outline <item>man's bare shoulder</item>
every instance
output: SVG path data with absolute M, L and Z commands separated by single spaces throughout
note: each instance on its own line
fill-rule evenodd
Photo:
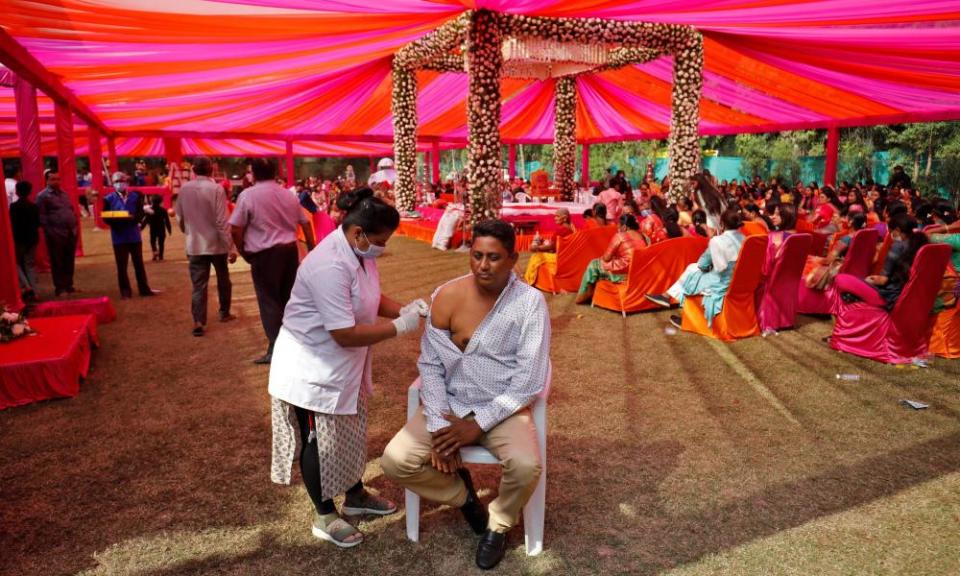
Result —
M 434 326 L 441 328 L 445 328 L 449 325 L 449 321 L 454 311 L 459 306 L 467 299 L 473 287 L 473 280 L 472 275 L 468 275 L 449 282 L 440 287 L 436 292 L 432 301 L 431 314 Z

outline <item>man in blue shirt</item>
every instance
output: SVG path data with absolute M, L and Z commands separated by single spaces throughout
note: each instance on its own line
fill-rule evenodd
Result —
M 137 191 L 128 191 L 129 176 L 122 172 L 115 172 L 112 177 L 114 191 L 103 198 L 103 211 L 125 211 L 129 215 L 125 217 L 105 219 L 110 226 L 121 298 L 126 299 L 133 295 L 127 272 L 127 264 L 128 258 L 132 260 L 140 296 L 154 296 L 157 292 L 153 291 L 149 286 L 142 256 L 142 238 L 139 223 L 143 217 L 143 196 Z

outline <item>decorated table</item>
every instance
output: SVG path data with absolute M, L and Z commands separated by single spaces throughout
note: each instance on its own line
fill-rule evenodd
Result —
M 88 375 L 92 349 L 98 345 L 95 316 L 91 314 L 30 319 L 30 324 L 36 334 L 22 337 L 0 345 L 0 409 L 27 404 L 47 399 L 76 396 L 79 392 L 80 380 Z
M 105 324 L 114 321 L 117 315 L 114 307 L 108 296 L 68 300 L 52 300 L 39 303 L 34 306 L 30 313 L 31 323 L 35 318 L 44 317 L 93 314 L 96 318 L 98 324 Z

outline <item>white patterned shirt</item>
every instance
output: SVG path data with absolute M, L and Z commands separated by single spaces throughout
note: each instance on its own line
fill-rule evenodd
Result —
M 491 310 L 476 329 L 465 350 L 461 351 L 450 338 L 450 331 L 435 328 L 429 315 L 421 342 L 421 353 L 418 363 L 422 386 L 421 395 L 428 431 L 434 432 L 450 425 L 443 415 L 452 413 L 461 418 L 473 413 L 476 422 L 484 431 L 488 431 L 514 413 L 530 404 L 543 389 L 549 369 L 550 319 L 543 295 L 536 289 L 518 280 L 512 272 L 510 279 Z M 443 287 L 434 292 L 434 298 Z

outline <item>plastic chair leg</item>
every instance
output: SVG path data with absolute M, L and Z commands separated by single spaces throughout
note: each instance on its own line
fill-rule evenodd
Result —
M 405 490 L 406 526 L 408 539 L 414 542 L 419 542 L 419 536 L 420 499 L 419 495 L 410 490 Z
M 543 546 L 545 511 L 545 499 L 546 469 L 541 474 L 536 488 L 530 499 L 524 508 L 523 517 L 524 522 L 526 555 L 531 556 L 539 555 L 543 550 Z

